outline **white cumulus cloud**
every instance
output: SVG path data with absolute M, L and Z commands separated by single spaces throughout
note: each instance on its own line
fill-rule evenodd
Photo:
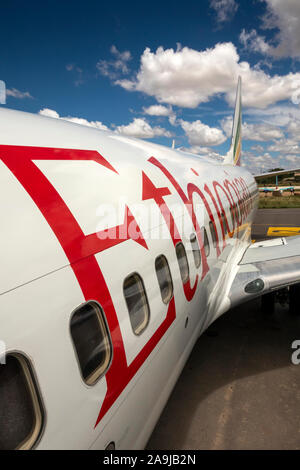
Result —
M 275 58 L 290 57 L 300 59 L 300 4 L 299 0 L 264 0 L 267 7 L 267 13 L 262 19 L 262 28 L 276 31 L 272 41 L 267 43 L 264 37 L 259 35 L 255 29 L 249 33 L 242 31 L 240 38 L 243 43 L 251 50 L 269 55 Z
M 219 43 L 212 48 L 202 51 L 198 51 L 188 47 L 173 49 L 165 49 L 161 46 L 154 53 L 147 47 L 142 54 L 140 68 L 135 79 L 118 80 L 114 82 L 129 91 L 139 91 L 156 98 L 158 102 L 189 108 L 195 108 L 201 103 L 207 102 L 216 95 L 224 94 L 227 101 L 230 105 L 234 104 L 238 76 L 242 76 L 243 84 L 243 105 L 252 107 L 263 108 L 283 100 L 291 99 L 300 80 L 300 73 L 291 73 L 284 75 L 276 75 L 272 76 L 257 68 L 252 68 L 248 62 L 241 62 L 235 46 L 231 43 Z
M 293 138 L 300 142 L 300 120 L 291 120 L 287 128 L 287 130 L 291 138 Z
M 250 152 L 243 152 L 242 162 L 242 166 L 247 167 L 249 171 L 253 174 L 259 174 L 267 172 L 272 168 L 276 167 L 281 166 L 280 158 L 271 156 L 270 153 L 266 152 L 260 155 L 255 155 Z
M 172 113 L 172 108 L 161 105 L 152 105 L 152 106 L 145 108 L 144 106 L 143 110 L 145 114 L 153 116 L 170 116 Z
M 190 153 L 203 157 L 207 157 L 211 159 L 211 158 L 219 161 L 223 161 L 223 156 L 222 156 L 217 152 L 208 147 L 204 147 L 193 145 L 195 146 L 187 147 L 181 147 L 177 150 L 179 150 Z
M 287 155 L 300 155 L 300 147 L 297 141 L 292 139 L 288 139 L 284 138 L 277 141 L 268 147 L 269 152 L 279 152 L 280 154 Z
M 126 136 L 135 137 L 143 139 L 150 139 L 154 137 L 158 137 L 162 136 L 167 137 L 171 137 L 172 133 L 161 127 L 157 126 L 153 127 L 143 118 L 135 118 L 130 124 L 126 125 L 117 126 L 115 132 Z
M 247 49 L 264 54 L 265 54 L 269 53 L 270 49 L 270 45 L 266 42 L 265 38 L 257 33 L 257 31 L 253 29 L 249 33 L 244 29 L 243 29 L 239 37 L 240 40 L 244 47 Z
M 284 137 L 284 132 L 279 127 L 273 126 L 269 124 L 263 123 L 251 123 L 243 122 L 242 127 L 242 138 L 245 140 L 249 140 L 262 142 L 266 142 L 271 141 L 276 139 L 280 139 Z M 225 119 L 221 122 L 223 130 L 228 137 L 230 137 L 232 133 L 232 125 L 233 121 L 231 117 Z
M 38 112 L 40 113 L 38 114 L 48 117 L 55 118 L 59 119 L 60 117 L 58 113 L 54 110 L 48 108 L 44 108 Z
M 61 116 L 54 110 L 47 108 L 45 108 L 41 110 L 40 109 L 39 114 L 43 116 L 59 119 L 86 126 L 91 127 L 98 129 L 103 130 L 114 132 L 118 134 L 145 139 L 151 139 L 151 138 L 164 136 L 165 137 L 172 137 L 173 134 L 160 126 L 156 126 L 152 127 L 144 118 L 135 118 L 132 122 L 127 125 L 123 125 L 117 126 L 111 125 L 115 128 L 113 130 L 109 128 L 100 121 L 88 121 L 87 119 L 75 117 L 67 116 Z
M 125 51 L 121 52 L 117 49 L 115 45 L 112 45 L 110 49 L 111 55 L 112 53 L 113 59 L 111 60 L 99 60 L 96 66 L 99 71 L 101 75 L 109 77 L 111 79 L 115 79 L 119 76 L 128 74 L 129 70 L 128 63 L 132 58 L 130 51 Z
M 182 120 L 178 120 L 181 126 L 188 138 L 189 143 L 193 146 L 217 146 L 221 144 L 227 140 L 227 138 L 220 129 L 211 127 L 203 123 L 199 119 L 193 122 L 189 122 Z
M 286 154 L 285 159 L 294 164 L 299 165 L 300 163 L 300 156 L 292 155 L 287 155 Z
M 40 115 L 53 118 L 60 119 L 78 124 L 87 126 L 102 130 L 109 130 L 108 127 L 101 122 L 99 121 L 89 121 L 83 118 L 73 117 L 68 116 L 64 117 L 62 117 L 54 110 L 48 108 L 44 108 L 38 112 Z
M 246 115 L 274 126 L 288 126 L 291 122 L 300 120 L 300 107 L 293 105 L 278 105 L 276 106 L 271 106 L 267 108 L 263 109 L 252 109 L 250 108 L 244 111 L 245 116 Z
M 223 23 L 229 21 L 234 16 L 238 9 L 238 5 L 235 0 L 210 0 L 210 7 L 214 9 L 216 13 L 218 22 Z

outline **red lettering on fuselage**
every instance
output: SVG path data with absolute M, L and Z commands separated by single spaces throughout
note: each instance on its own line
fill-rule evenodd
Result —
M 105 312 L 112 341 L 114 354 L 110 368 L 106 374 L 107 392 L 96 422 L 95 427 L 114 403 L 167 331 L 176 317 L 174 296 L 170 301 L 165 319 L 131 363 L 127 364 L 126 355 L 117 315 L 109 289 L 100 267 L 94 255 L 111 247 L 128 240 L 133 240 L 148 249 L 146 242 L 138 225 L 129 208 L 125 208 L 124 223 L 102 232 L 86 235 L 62 198 L 51 183 L 32 160 L 93 160 L 108 170 L 119 174 L 97 151 L 83 150 L 9 146 L 2 145 L 0 149 L 0 157 L 27 192 L 40 210 L 55 235 L 66 255 L 86 300 L 97 300 Z M 217 234 L 218 233 L 214 217 L 209 204 L 203 192 L 193 183 L 187 184 L 187 195 L 167 169 L 152 156 L 149 161 L 164 173 L 176 190 L 187 209 L 196 232 L 202 256 L 202 280 L 209 270 L 202 239 L 201 228 L 196 216 L 193 204 L 193 193 L 199 194 Z M 145 173 L 142 173 L 143 191 L 142 200 L 153 199 L 158 206 L 166 222 L 174 247 L 181 239 L 177 226 L 164 198 L 171 193 L 168 188 L 157 188 Z M 228 199 L 230 207 L 234 207 L 234 199 L 228 187 L 232 187 L 238 200 L 242 200 L 238 184 L 247 198 L 248 189 L 244 181 L 229 182 L 227 179 L 224 184 L 229 194 Z M 216 189 L 218 185 L 226 192 L 218 182 L 214 182 L 214 189 L 218 200 L 219 206 L 207 184 L 205 188 L 212 200 L 222 228 L 223 239 L 225 243 L 224 229 L 221 219 L 220 209 L 225 212 Z M 199 279 L 197 274 L 193 288 L 187 281 L 183 286 L 187 301 L 191 301 L 195 294 Z M 109 237 L 111 230 L 115 230 L 115 237 Z M 217 256 L 221 253 L 217 243 Z M 237 226 L 242 222 L 237 220 Z
M 173 216 L 167 205 L 162 197 L 172 194 L 171 193 L 168 188 L 156 188 L 152 182 L 147 176 L 143 171 L 143 189 L 142 200 L 154 199 L 160 210 L 164 218 L 169 230 L 171 238 L 175 249 L 177 243 L 182 242 L 180 235 Z M 184 292 L 187 300 L 191 301 L 195 294 L 198 282 L 199 277 L 197 274 L 193 288 L 190 283 L 190 279 L 183 284 Z
M 169 180 L 172 184 L 176 190 L 183 202 L 187 209 L 190 216 L 195 229 L 199 244 L 202 258 L 202 280 L 207 273 L 209 269 L 205 252 L 204 247 L 204 243 L 202 237 L 201 231 L 195 214 L 193 206 L 193 202 L 190 198 L 190 194 L 188 198 L 179 184 L 171 174 L 158 160 L 153 157 L 152 156 L 149 160 L 152 164 L 158 167 Z M 200 190 L 196 186 L 195 187 L 199 192 Z
M 230 229 L 225 209 L 224 208 L 218 191 L 217 188 L 221 189 L 225 195 L 228 201 L 230 208 L 230 212 L 234 211 L 234 206 L 226 190 L 219 182 L 215 181 L 212 182 L 218 201 L 219 205 L 221 208 L 223 215 L 224 213 L 225 224 L 226 222 L 228 232 L 230 237 L 232 237 L 234 233 L 235 225 L 234 226 L 235 220 L 234 216 L 232 219 L 233 227 L 232 231 L 230 231 Z

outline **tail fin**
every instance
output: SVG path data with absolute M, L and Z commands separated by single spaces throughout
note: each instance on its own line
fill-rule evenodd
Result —
M 242 124 L 242 115 L 241 92 L 241 77 L 239 77 L 237 90 L 235 110 L 233 125 L 232 134 L 231 144 L 230 149 L 224 159 L 224 164 L 236 165 L 240 165 L 241 150 Z

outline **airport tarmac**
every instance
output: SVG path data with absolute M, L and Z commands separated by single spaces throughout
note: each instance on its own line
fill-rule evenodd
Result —
M 270 318 L 261 312 L 259 299 L 232 310 L 217 320 L 199 339 L 175 387 L 147 446 L 149 450 L 162 449 L 300 449 L 300 365 L 293 365 L 291 361 L 293 350 L 291 346 L 294 340 L 300 340 L 300 316 L 291 316 L 288 312 L 288 307 L 277 304 L 274 317 Z M 300 227 L 300 209 L 259 210 L 254 225 L 253 238 L 260 239 L 267 238 L 268 227 Z
M 269 238 L 268 231 L 270 227 L 276 227 L 276 229 L 282 227 L 291 229 L 290 235 L 296 235 L 300 232 L 300 208 L 295 208 L 293 209 L 262 209 L 258 210 L 254 223 L 252 227 L 252 238 L 256 241 L 264 239 Z M 285 230 L 282 234 L 280 231 L 274 232 L 273 230 L 273 236 L 270 237 L 273 238 L 276 236 L 288 236 Z

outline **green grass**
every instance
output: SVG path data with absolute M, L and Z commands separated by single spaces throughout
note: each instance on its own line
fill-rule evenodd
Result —
M 261 196 L 259 202 L 259 209 L 268 209 L 289 208 L 300 208 L 300 196 L 296 195 L 298 196 L 282 197 L 265 197 Z

